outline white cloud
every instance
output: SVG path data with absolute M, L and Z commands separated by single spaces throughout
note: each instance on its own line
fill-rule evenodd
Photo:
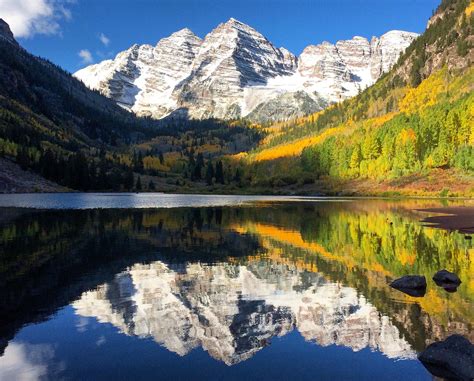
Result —
M 37 381 L 44 379 L 57 379 L 61 372 L 65 371 L 65 364 L 55 360 L 55 349 L 49 344 L 35 344 L 11 342 L 7 347 L 2 357 L 0 357 L 0 380 L 7 380 Z
M 30 37 L 36 34 L 44 34 L 48 35 L 60 33 L 60 26 L 59 21 L 62 19 L 71 19 L 71 12 L 66 6 L 74 2 L 71 0 L 0 0 L 0 17 L 4 19 L 10 26 L 15 37 Z
M 96 344 L 98 347 L 104 345 L 107 341 L 106 339 L 102 334 L 96 342 Z
M 81 57 L 83 65 L 84 64 L 92 63 L 93 62 L 93 58 L 92 54 L 89 50 L 85 49 L 83 49 L 78 52 L 79 57 Z
M 99 36 L 99 38 L 103 45 L 108 46 L 110 42 L 110 39 L 103 33 L 102 32 Z

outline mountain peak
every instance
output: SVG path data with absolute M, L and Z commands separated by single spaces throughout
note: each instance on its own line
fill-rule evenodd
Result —
M 193 38 L 199 38 L 193 31 L 186 27 L 171 34 L 170 37 L 176 37 Z
M 227 29 L 235 29 L 249 32 L 250 31 L 258 33 L 255 29 L 248 25 L 232 17 L 230 19 L 225 22 L 220 24 L 217 28 L 218 29 L 222 28 Z
M 1 18 L 0 19 L 0 38 L 4 39 L 13 44 L 18 45 L 17 41 L 16 41 L 8 23 L 6 22 Z
M 244 25 L 244 23 L 232 17 L 224 24 L 237 24 Z
M 399 30 L 390 30 L 382 35 L 381 38 L 385 37 L 385 38 L 390 36 L 405 37 L 413 37 L 415 38 L 419 36 L 419 34 L 412 32 L 405 31 Z

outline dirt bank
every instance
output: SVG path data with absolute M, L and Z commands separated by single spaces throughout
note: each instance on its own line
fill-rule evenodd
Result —
M 431 216 L 425 218 L 421 221 L 431 226 L 448 230 L 456 230 L 468 234 L 474 234 L 474 206 L 468 206 L 464 207 L 460 206 L 461 207 L 446 207 L 436 208 L 420 209 L 420 211 L 432 213 L 438 213 L 441 215 Z

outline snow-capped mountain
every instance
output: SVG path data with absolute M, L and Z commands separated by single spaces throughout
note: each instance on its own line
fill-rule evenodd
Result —
M 85 293 L 72 304 L 77 314 L 84 317 L 94 317 L 100 322 L 113 324 L 124 334 L 149 338 L 182 357 L 198 347 L 202 347 L 212 357 L 230 365 L 244 361 L 269 344 L 272 337 L 283 336 L 296 328 L 306 340 L 315 342 L 322 346 L 339 345 L 358 351 L 367 348 L 384 353 L 388 358 L 415 358 L 415 353 L 396 326 L 353 288 L 326 281 L 321 274 L 306 272 L 285 264 L 268 266 L 266 262 L 255 262 L 244 265 L 224 263 L 209 265 L 198 263 L 171 265 L 159 261 L 148 264 L 137 264 L 125 271 L 116 275 L 113 280 Z
M 242 117 L 259 120 L 288 118 L 320 110 L 329 104 L 355 95 L 362 89 L 372 84 L 394 65 L 402 51 L 416 38 L 418 34 L 400 31 L 390 31 L 379 38 L 373 37 L 370 42 L 366 38 L 357 37 L 332 44 L 327 42 L 309 46 L 297 57 L 284 48 L 277 48 L 261 34 L 249 26 L 232 18 L 217 27 L 202 40 L 187 28 L 159 41 L 157 45 L 135 45 L 111 59 L 78 71 L 74 75 L 88 86 L 117 101 L 117 103 L 139 115 L 160 118 L 170 115 L 202 119 L 211 117 L 226 119 Z

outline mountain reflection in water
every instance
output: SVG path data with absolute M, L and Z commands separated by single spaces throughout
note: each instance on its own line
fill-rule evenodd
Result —
M 228 365 L 241 363 L 252 358 L 275 339 L 296 331 L 307 341 L 322 347 L 341 346 L 356 351 L 367 349 L 394 360 L 412 359 L 431 342 L 458 333 L 473 341 L 472 319 L 474 284 L 469 280 L 472 273 L 472 243 L 459 234 L 426 227 L 419 222 L 423 215 L 412 210 L 420 206 L 418 202 L 357 201 L 342 203 L 261 203 L 236 207 L 54 211 L 34 211 L 23 209 L 3 209 L 0 223 L 0 355 L 25 346 L 16 339 L 24 326 L 56 318 L 54 313 L 70 304 L 77 318 L 92 318 L 115 327 L 120 334 L 152 340 L 172 353 L 185 356 L 200 347 L 211 357 Z M 389 280 L 406 274 L 424 274 L 428 280 L 427 295 L 422 298 L 414 298 L 387 287 Z M 442 267 L 455 272 L 464 280 L 456 293 L 450 294 L 430 281 L 432 275 Z M 0 356 L 0 379 L 4 365 Z
M 357 351 L 366 347 L 380 351 L 391 358 L 415 358 L 415 353 L 388 317 L 382 314 L 353 288 L 326 281 L 321 274 L 302 271 L 295 267 L 282 264 L 273 265 L 267 261 L 255 261 L 247 265 L 222 264 L 206 265 L 195 263 L 184 266 L 168 266 L 160 261 L 145 265 L 139 264 L 116 276 L 113 281 L 100 286 L 96 290 L 84 293 L 80 299 L 73 303 L 76 313 L 82 316 L 96 317 L 100 322 L 113 324 L 124 333 L 141 337 L 151 337 L 169 350 L 183 356 L 200 345 L 213 357 L 230 365 L 250 358 L 253 354 L 267 345 L 272 337 L 286 334 L 295 328 L 307 339 L 324 346 L 333 344 L 345 346 Z

